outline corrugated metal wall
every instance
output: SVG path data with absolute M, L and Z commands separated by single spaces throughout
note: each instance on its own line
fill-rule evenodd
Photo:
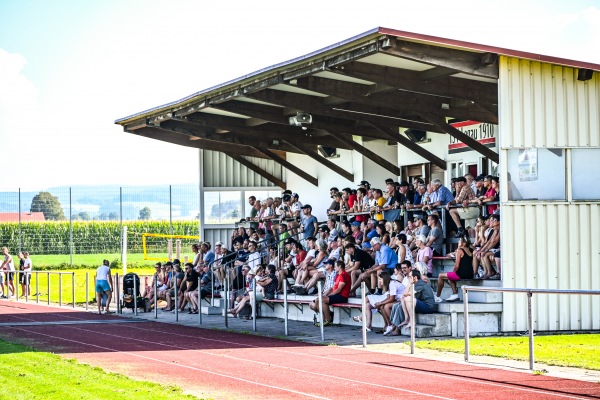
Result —
M 272 187 L 276 185 L 262 177 L 221 152 L 204 150 L 203 176 L 204 182 L 204 187 Z M 282 166 L 271 160 L 249 157 L 245 157 L 252 163 L 281 180 L 285 181 L 285 170 Z
M 506 191 L 501 190 L 502 210 L 502 263 L 504 287 L 566 289 L 587 289 L 600 290 L 600 205 L 596 202 L 507 202 Z M 501 57 L 499 79 L 500 106 L 501 187 L 507 188 L 507 149 L 534 147 L 543 148 L 600 147 L 600 80 L 598 71 L 594 72 L 592 80 L 577 81 L 577 69 L 512 58 Z M 536 330 L 565 330 L 600 329 L 600 300 L 599 296 L 534 295 L 533 302 Z M 527 329 L 527 295 L 505 295 L 502 322 L 503 331 L 519 331 Z
M 233 228 L 208 228 L 204 231 L 206 236 L 201 240 L 210 242 L 213 246 L 218 241 L 222 241 L 227 247 L 227 248 L 231 250 L 231 237 L 233 232 Z

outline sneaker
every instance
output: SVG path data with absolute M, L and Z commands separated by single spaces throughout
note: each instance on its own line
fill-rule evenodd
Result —
M 467 233 L 465 229 L 461 227 L 462 228 L 459 228 L 454 238 L 460 238 L 466 235 L 466 233 Z
M 441 303 L 443 300 L 439 297 L 434 295 L 434 301 L 437 303 Z
M 0 299 L 6 299 L 8 298 L 4 295 L 2 295 L 1 297 L 0 295 Z
M 446 302 L 450 302 L 454 301 L 459 300 L 459 298 L 458 294 L 454 294 L 452 295 L 445 300 Z
M 393 326 L 392 325 L 388 325 L 385 329 L 383 333 L 384 336 L 386 336 L 390 333 L 392 332 L 393 328 Z

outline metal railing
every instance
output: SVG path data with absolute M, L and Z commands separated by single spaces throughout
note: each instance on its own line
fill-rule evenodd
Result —
M 527 294 L 527 315 L 529 343 L 529 369 L 533 371 L 535 362 L 534 353 L 534 332 L 532 306 L 532 298 L 533 294 L 559 294 L 582 295 L 600 295 L 600 291 L 588 290 L 570 290 L 548 289 L 511 288 L 473 287 L 475 286 L 462 286 L 464 305 L 464 326 L 465 348 L 465 361 L 469 362 L 470 345 L 469 341 L 468 294 L 469 291 L 488 292 L 515 293 L 523 293 Z

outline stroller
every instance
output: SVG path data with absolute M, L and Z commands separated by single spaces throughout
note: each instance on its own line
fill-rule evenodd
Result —
M 123 278 L 123 292 L 122 299 L 121 308 L 129 308 L 133 310 L 135 309 L 135 305 L 134 301 L 137 301 L 137 309 L 143 311 L 147 311 L 146 299 L 140 296 L 140 280 L 138 275 L 134 273 L 127 273 Z

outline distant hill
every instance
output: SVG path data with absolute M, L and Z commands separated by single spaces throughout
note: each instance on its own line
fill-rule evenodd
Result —
M 29 211 L 33 197 L 41 191 L 47 191 L 58 198 L 66 216 L 85 213 L 93 219 L 109 219 L 110 214 L 117 219 L 119 214 L 122 210 L 124 220 L 138 220 L 140 210 L 145 207 L 150 207 L 152 220 L 169 220 L 169 211 L 171 207 L 173 219 L 195 219 L 199 213 L 200 208 L 199 199 L 199 188 L 197 183 L 190 184 L 166 185 L 153 185 L 125 186 L 121 187 L 114 185 L 93 185 L 59 186 L 35 191 L 21 192 L 21 212 Z M 0 192 L 0 212 L 19 212 L 19 195 L 18 191 L 10 192 Z

